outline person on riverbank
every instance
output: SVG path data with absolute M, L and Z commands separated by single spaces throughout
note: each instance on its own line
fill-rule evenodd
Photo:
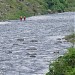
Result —
M 22 21 L 22 16 L 20 16 L 20 21 Z
M 24 20 L 25 22 L 26 18 L 24 15 Z

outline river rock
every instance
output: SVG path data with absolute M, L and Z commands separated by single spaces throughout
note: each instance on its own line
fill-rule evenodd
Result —
M 37 57 L 34 55 L 30 55 L 30 57 Z
M 17 39 L 17 41 L 24 41 L 24 39 Z
M 29 47 L 31 48 L 27 48 L 26 50 L 37 50 L 37 48 L 33 47 Z
M 9 50 L 7 51 L 5 51 L 5 53 L 10 54 L 13 52 Z
M 32 40 L 29 42 L 39 42 L 36 40 Z

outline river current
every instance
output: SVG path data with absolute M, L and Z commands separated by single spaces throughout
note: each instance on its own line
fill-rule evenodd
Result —
M 60 56 L 63 56 L 64 53 L 67 52 L 67 48 L 71 46 L 71 44 L 67 42 L 64 38 L 64 36 L 68 35 L 74 32 L 74 19 L 75 13 L 73 12 L 66 12 L 64 13 L 60 13 L 45 15 L 37 16 L 33 16 L 26 19 L 26 21 L 12 20 L 11 20 L 7 22 L 0 22 L 0 75 L 44 75 L 48 72 L 49 66 L 49 64 Z

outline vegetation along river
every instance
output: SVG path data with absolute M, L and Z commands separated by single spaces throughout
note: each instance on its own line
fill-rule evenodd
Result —
M 49 64 L 60 56 L 61 56 L 68 50 L 66 49 L 72 45 L 66 41 L 63 37 L 69 34 L 73 33 L 74 29 L 74 17 L 75 13 L 73 12 L 66 12 L 64 13 L 59 13 L 47 15 L 35 16 L 30 17 L 25 20 L 27 21 L 11 20 L 7 22 L 0 22 L 0 75 L 44 75 L 48 72 Z

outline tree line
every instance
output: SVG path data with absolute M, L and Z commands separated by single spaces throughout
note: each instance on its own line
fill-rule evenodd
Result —
M 48 8 L 49 9 L 55 12 L 57 11 L 58 12 L 64 12 L 66 7 L 67 9 L 68 7 L 68 0 L 45 0 L 46 4 L 47 2 Z

